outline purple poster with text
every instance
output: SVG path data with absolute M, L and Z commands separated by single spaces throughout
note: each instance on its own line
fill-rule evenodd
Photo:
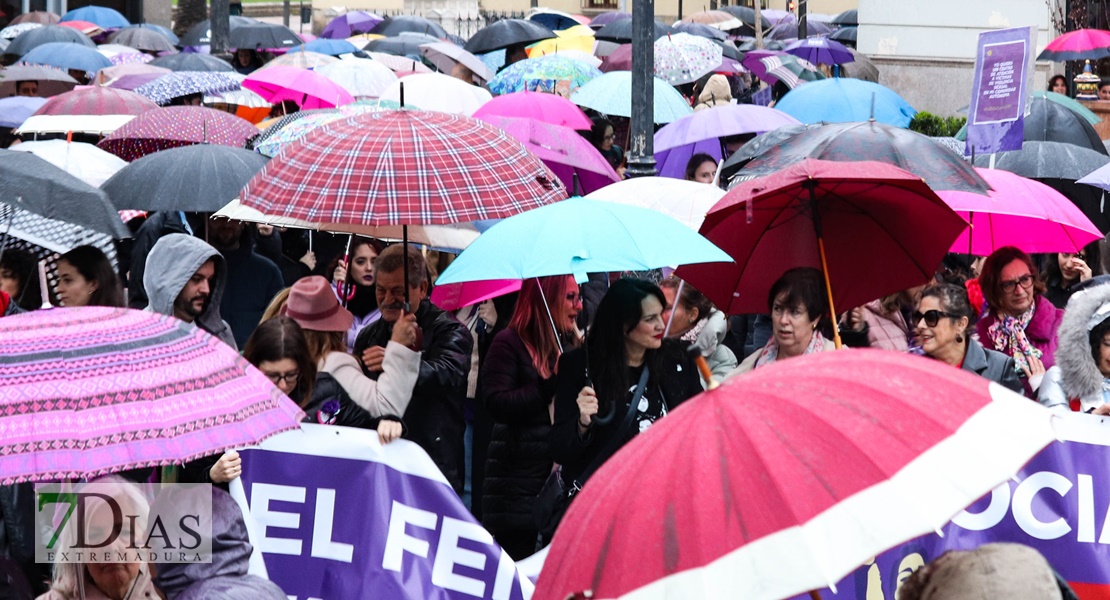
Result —
M 968 117 L 966 155 L 978 155 L 1022 149 L 1023 121 L 1036 32 L 1034 28 L 1026 27 L 981 33 L 979 37 L 971 100 Z

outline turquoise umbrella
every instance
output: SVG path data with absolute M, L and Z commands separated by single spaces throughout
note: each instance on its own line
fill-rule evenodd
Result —
M 607 115 L 613 116 L 632 117 L 632 96 L 631 71 L 612 71 L 592 80 L 576 90 L 571 96 L 571 101 L 580 106 L 590 108 Z M 656 77 L 654 81 L 654 122 L 658 124 L 666 124 L 693 112 L 689 103 L 673 86 Z
M 583 281 L 588 272 L 640 271 L 687 264 L 733 261 L 728 255 L 689 227 L 667 215 L 646 208 L 575 197 L 508 217 L 488 229 L 453 261 L 436 282 L 440 284 L 571 274 Z

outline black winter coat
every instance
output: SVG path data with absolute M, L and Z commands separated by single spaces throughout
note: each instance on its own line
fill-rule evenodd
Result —
M 436 307 L 425 298 L 416 311 L 416 319 L 423 332 L 423 346 L 418 378 L 408 407 L 402 417 L 409 430 L 407 438 L 417 443 L 428 453 L 457 493 L 461 494 L 465 475 L 464 435 L 465 423 L 463 413 L 473 342 L 471 334 L 467 327 L 452 315 Z M 372 346 L 386 346 L 391 336 L 392 324 L 382 319 L 363 329 L 357 336 L 353 354 L 360 358 L 365 349 Z M 364 371 L 367 376 L 376 380 L 381 373 Z
M 548 439 L 551 428 L 551 419 L 548 406 L 555 393 L 555 378 L 541 379 L 523 342 L 515 330 L 507 329 L 496 334 L 480 371 L 482 399 L 493 421 L 491 441 L 489 446 L 481 495 L 483 525 L 493 533 L 508 531 L 535 531 L 535 525 L 532 513 L 533 504 L 552 468 Z

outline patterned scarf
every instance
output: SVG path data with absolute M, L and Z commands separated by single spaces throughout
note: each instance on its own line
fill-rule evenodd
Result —
M 1039 359 L 1044 353 L 1032 345 L 1025 333 L 1026 328 L 1033 317 L 1036 308 L 1035 302 L 1019 317 L 1004 316 L 988 327 L 988 334 L 996 350 L 1005 353 L 1014 359 L 1016 371 L 1019 375 L 1024 375 L 1024 369 L 1028 368 L 1028 356 L 1033 356 Z
M 776 361 L 778 355 L 779 349 L 778 343 L 772 334 L 772 336 L 768 343 L 760 352 L 761 353 L 755 364 L 754 369 Z M 807 355 L 825 351 L 825 339 L 819 331 L 814 330 L 811 341 L 806 348 L 803 354 Z

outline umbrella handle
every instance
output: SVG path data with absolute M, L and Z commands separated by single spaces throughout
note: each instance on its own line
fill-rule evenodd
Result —
M 838 350 L 842 348 L 842 341 L 839 330 L 837 314 L 834 303 L 829 276 L 823 238 L 818 236 L 818 246 L 822 269 L 826 287 L 833 330 L 835 346 Z

